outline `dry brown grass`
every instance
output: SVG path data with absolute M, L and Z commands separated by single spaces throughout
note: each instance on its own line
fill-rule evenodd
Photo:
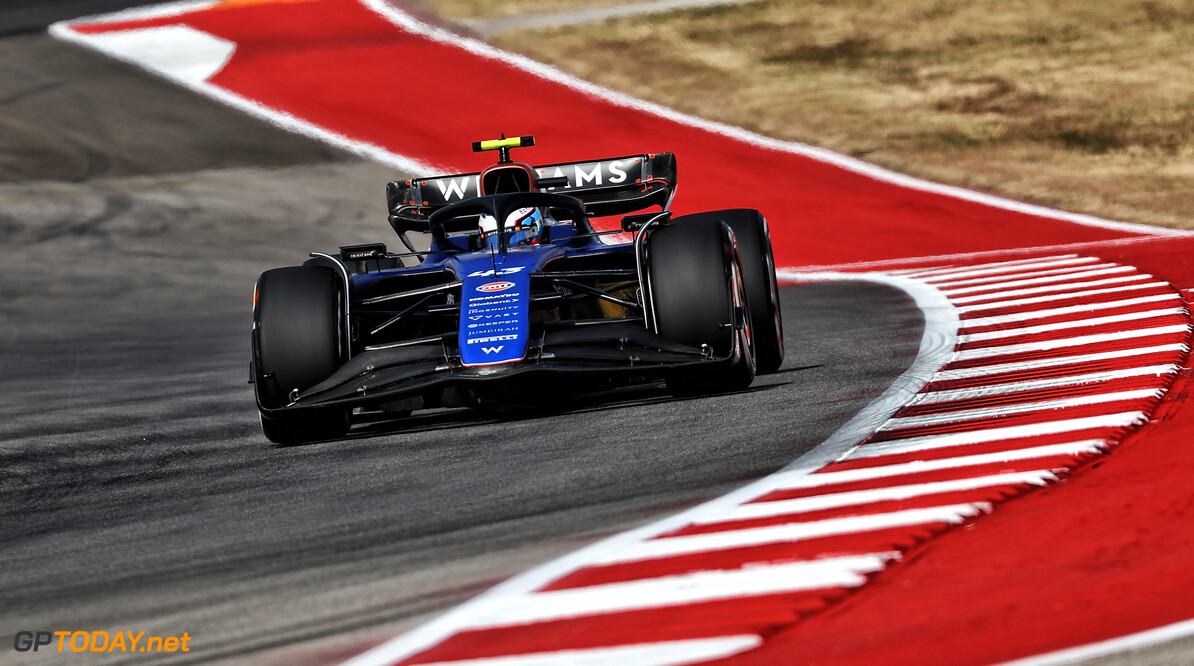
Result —
M 593 7 L 623 4 L 624 0 L 440 0 L 425 0 L 425 4 L 428 9 L 442 17 L 453 19 L 501 18 L 533 13 L 544 13 Z
M 1105 217 L 1194 229 L 1194 6 L 1182 0 L 969 0 L 767 0 L 748 4 L 643 16 L 600 24 L 498 35 L 495 43 L 561 67 L 588 80 L 700 116 L 739 125 L 769 136 L 817 144 L 910 174 Z

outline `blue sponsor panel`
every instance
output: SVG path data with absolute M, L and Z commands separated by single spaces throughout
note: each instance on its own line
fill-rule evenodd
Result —
M 462 289 L 462 302 L 459 338 L 461 359 L 464 366 L 489 365 L 519 361 L 525 357 L 529 336 L 530 290 L 530 272 L 524 269 L 505 274 L 499 269 L 496 275 L 484 275 L 464 278 Z

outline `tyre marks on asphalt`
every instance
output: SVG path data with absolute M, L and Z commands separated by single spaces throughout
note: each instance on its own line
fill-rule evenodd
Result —
M 817 469 L 788 468 L 730 496 L 643 529 L 611 539 L 515 579 L 430 624 L 355 659 L 351 664 L 537 664 L 618 663 L 657 666 L 729 657 L 766 646 L 768 639 L 848 596 L 933 537 L 991 512 L 999 503 L 1054 482 L 1111 450 L 1126 434 L 1148 421 L 1185 359 L 1191 333 L 1190 318 L 1181 295 L 1168 284 L 1134 268 L 1089 257 L 1066 255 L 1035 259 L 893 271 L 892 275 L 935 288 L 958 310 L 957 344 L 952 356 L 913 397 L 867 439 L 836 460 Z
M 1167 284 L 1131 269 L 1086 258 L 1065 256 L 976 266 L 941 266 L 903 274 L 936 286 L 954 302 L 965 326 L 984 319 L 992 330 L 963 330 L 958 352 L 922 394 L 859 448 L 837 462 L 738 503 L 767 505 L 816 499 L 838 505 L 812 510 L 809 504 L 770 506 L 773 515 L 727 514 L 713 521 L 695 520 L 635 539 L 664 542 L 638 548 L 619 540 L 623 559 L 576 561 L 526 590 L 507 590 L 451 620 L 373 659 L 456 660 L 478 658 L 469 663 L 604 663 L 615 658 L 630 663 L 682 663 L 737 653 L 765 644 L 765 637 L 840 598 L 928 536 L 987 512 L 995 503 L 1055 479 L 1100 454 L 1148 418 L 1187 351 L 1189 329 L 1181 300 Z M 568 109 L 594 109 L 586 124 L 607 120 L 617 126 L 597 132 L 612 146 L 651 134 L 684 145 L 700 142 L 715 164 L 733 167 L 737 140 L 844 167 L 852 172 L 891 184 L 978 201 L 974 195 L 917 183 L 805 147 L 780 146 L 587 88 L 551 71 L 513 59 L 516 66 L 494 73 L 531 85 L 551 84 L 580 90 L 587 99 L 568 98 Z M 350 114 L 346 130 L 307 105 L 313 85 L 293 77 L 246 77 L 250 88 L 238 88 L 227 70 L 219 83 L 189 81 L 192 87 L 240 108 L 335 142 L 345 134 L 373 140 L 380 128 L 406 127 L 404 122 L 369 123 L 371 109 L 405 107 L 379 102 L 377 89 L 342 78 L 343 89 L 325 95 L 348 101 L 353 90 L 369 90 L 368 104 Z M 900 189 L 899 204 L 877 207 L 864 197 L 832 197 L 820 186 L 807 189 L 835 202 L 834 220 L 871 232 L 852 235 L 848 248 L 808 245 L 808 256 L 883 256 L 907 247 L 908 224 L 922 230 L 932 214 L 982 225 L 991 247 L 1012 247 L 1022 238 L 1020 229 L 1001 223 L 1002 238 L 991 238 L 981 210 L 938 200 L 909 206 L 913 194 Z M 512 59 L 472 43 L 469 57 L 439 47 L 457 38 L 428 31 L 371 2 L 369 6 L 407 31 L 438 44 L 397 40 L 446 61 L 495 59 L 509 65 Z M 786 158 L 760 165 L 758 152 L 750 153 L 751 170 L 784 174 L 810 184 L 831 170 Z M 327 1 L 292 10 L 310 11 L 321 31 L 360 19 L 352 5 Z M 446 146 L 439 136 L 458 136 L 469 118 L 440 118 L 435 132 L 421 132 L 424 141 Z M 320 68 L 366 76 L 360 62 L 390 62 L 407 58 L 357 58 L 353 68 L 336 70 L 335 58 L 320 52 Z M 645 111 L 686 127 L 623 123 L 625 113 Z M 1039 235 L 1051 231 L 1074 241 L 1075 232 L 1023 219 L 1041 243 L 1057 242 Z M 612 602 L 631 592 L 656 594 L 652 607 Z M 229 41 L 245 48 L 272 37 L 231 31 Z M 209 25 L 213 35 L 251 22 L 232 20 L 231 11 Z M 592 584 L 553 588 L 556 579 L 583 572 Z M 843 205 L 857 199 L 867 211 L 884 210 L 882 223 Z M 1050 213 L 983 199 L 985 203 L 1031 216 Z M 586 599 L 605 612 L 576 615 L 576 599 Z M 718 135 L 683 141 L 693 127 L 732 139 L 728 148 Z M 370 26 L 371 49 L 395 46 Z M 497 606 L 521 598 L 529 610 L 507 613 Z M 953 251 L 955 239 L 937 238 L 931 252 Z M 777 200 L 766 207 L 781 210 L 818 209 Z M 325 69 L 267 66 L 261 69 L 303 71 L 321 77 Z M 384 159 L 396 157 L 370 143 L 363 152 Z M 554 633 L 545 630 L 552 621 L 578 623 Z M 562 133 L 554 148 L 572 150 L 574 145 Z M 303 53 L 273 53 L 283 65 Z M 970 250 L 974 235 L 953 224 Z M 1125 232 L 1116 225 L 1065 217 Z M 726 625 L 719 620 L 728 613 L 742 622 Z M 602 580 L 619 566 L 622 578 Z M 450 90 L 429 97 L 449 101 Z M 798 257 L 781 239 L 779 250 Z M 714 170 L 698 177 L 723 179 Z M 735 585 L 739 596 L 723 596 Z M 795 567 L 809 562 L 829 567 Z M 420 137 L 404 136 L 403 146 Z

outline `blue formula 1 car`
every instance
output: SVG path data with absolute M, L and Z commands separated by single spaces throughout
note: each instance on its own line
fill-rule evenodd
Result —
M 676 187 L 675 155 L 659 153 L 537 167 L 511 160 L 511 148 L 534 145 L 533 136 L 477 142 L 473 150 L 499 150 L 499 161 L 480 172 L 388 183 L 389 221 L 408 251 L 393 254 L 381 243 L 341 247 L 337 254 L 313 252 L 303 265 L 266 271 L 255 284 L 251 374 L 265 437 L 286 444 L 345 436 L 354 418 L 403 417 L 415 409 L 509 404 L 511 398 L 571 396 L 631 384 L 662 381 L 674 395 L 695 395 L 745 389 L 757 374 L 776 372 L 785 356 L 780 309 L 767 222 L 757 210 L 730 209 L 673 217 L 668 207 Z M 595 232 L 590 217 L 622 216 L 613 231 Z M 425 250 L 409 240 L 411 232 L 422 232 Z M 632 242 L 610 243 L 615 233 L 631 234 Z

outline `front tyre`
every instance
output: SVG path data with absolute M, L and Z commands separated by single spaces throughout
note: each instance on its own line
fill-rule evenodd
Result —
M 702 220 L 722 220 L 733 230 L 737 243 L 752 321 L 758 374 L 769 374 L 777 372 L 783 363 L 785 352 L 778 288 L 774 260 L 767 222 L 759 211 L 751 209 L 730 209 L 699 213 L 676 218 L 672 224 L 687 224 Z
M 263 409 L 272 410 L 288 405 L 296 395 L 328 378 L 340 366 L 343 329 L 341 294 L 342 289 L 335 273 L 330 268 L 305 266 L 276 269 L 264 272 L 258 280 L 254 310 L 255 384 L 258 402 Z M 262 430 L 267 438 L 278 444 L 294 444 L 342 437 L 349 429 L 348 412 L 342 408 L 323 408 L 291 412 L 261 413 Z
M 718 220 L 699 220 L 688 223 L 671 225 L 654 232 L 648 239 L 647 276 L 656 330 L 662 336 L 694 347 L 710 349 L 714 356 L 734 360 L 713 368 L 699 368 L 667 378 L 667 386 L 674 395 L 683 396 L 742 390 L 749 386 L 755 376 L 755 356 L 750 328 L 750 315 L 733 233 L 730 228 Z

